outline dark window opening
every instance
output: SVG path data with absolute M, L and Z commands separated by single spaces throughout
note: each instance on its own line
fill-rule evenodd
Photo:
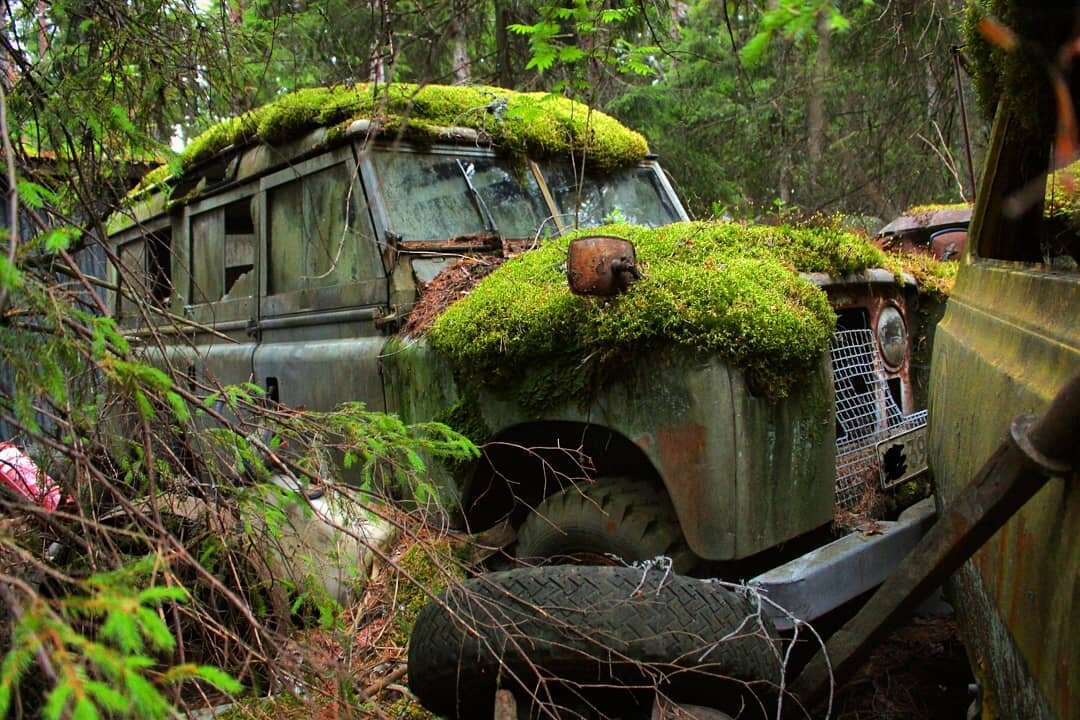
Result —
M 251 198 L 227 205 L 224 210 L 225 216 L 225 235 L 224 296 L 240 297 L 253 295 L 254 289 L 254 264 L 256 239 L 254 223 L 251 210 Z
M 902 393 L 902 383 L 900 378 L 888 378 L 887 384 L 890 395 L 898 408 L 903 412 L 904 407 Z
M 870 329 L 869 322 L 869 316 L 867 312 L 864 308 L 846 308 L 837 310 L 837 331 Z
M 147 236 L 147 268 L 150 297 L 160 305 L 167 305 L 172 292 L 171 263 L 171 255 L 172 239 L 170 230 L 164 230 Z
M 118 249 L 120 289 L 117 301 L 117 311 L 119 316 L 136 315 L 140 299 L 148 299 L 153 306 L 167 307 L 172 291 L 171 264 L 171 232 L 166 228 L 121 245 Z

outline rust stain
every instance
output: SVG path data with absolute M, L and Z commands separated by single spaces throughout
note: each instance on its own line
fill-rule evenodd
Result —
M 646 451 L 650 450 L 654 444 L 654 439 L 651 433 L 646 432 L 637 437 L 633 441 L 636 446 Z
M 896 286 L 879 283 L 870 283 L 859 285 L 826 286 L 826 291 L 834 310 L 858 309 L 866 311 L 870 315 L 867 319 L 868 327 L 876 333 L 880 315 L 885 308 L 892 307 L 900 313 L 909 333 L 913 331 L 912 321 L 902 290 Z M 911 382 L 912 350 L 910 341 L 903 362 L 895 369 L 883 362 L 883 369 L 889 379 L 898 380 L 901 388 L 900 396 L 894 398 L 904 414 L 908 414 L 918 409 L 914 405 L 914 395 Z
M 669 483 L 669 493 L 680 516 L 681 523 L 688 540 L 692 537 L 700 538 L 702 530 L 708 520 L 708 506 L 706 495 L 708 480 L 705 428 L 696 422 L 683 425 L 663 427 L 657 430 L 657 440 L 662 474 Z
M 568 247 L 567 274 L 572 292 L 585 295 L 610 296 L 623 291 L 632 282 L 641 277 L 636 267 L 635 247 L 628 241 L 619 237 L 597 235 L 578 238 L 572 241 Z

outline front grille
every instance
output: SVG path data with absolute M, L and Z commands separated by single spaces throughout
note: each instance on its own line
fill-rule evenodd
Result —
M 925 425 L 928 412 L 924 410 L 905 416 L 890 392 L 876 345 L 876 340 L 871 329 L 837 331 L 832 337 L 831 352 L 836 400 L 837 445 L 836 466 L 836 503 L 847 510 L 859 506 L 866 491 L 883 480 L 876 449 L 879 442 Z

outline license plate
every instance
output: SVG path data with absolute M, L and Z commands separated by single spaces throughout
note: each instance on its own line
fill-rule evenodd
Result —
M 876 447 L 880 470 L 882 486 L 887 488 L 911 478 L 927 469 L 927 437 L 926 426 L 924 425 L 877 443 Z

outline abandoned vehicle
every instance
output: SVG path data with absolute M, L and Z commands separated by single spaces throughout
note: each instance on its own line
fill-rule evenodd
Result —
M 186 150 L 179 165 L 151 175 L 110 222 L 110 243 L 120 261 L 112 309 L 133 337 L 153 328 L 176 341 L 157 357 L 197 385 L 255 382 L 276 402 L 321 411 L 350 399 L 413 421 L 442 420 L 483 446 L 483 457 L 468 467 L 433 467 L 455 522 L 476 532 L 504 522 L 516 530 L 516 557 L 639 561 L 667 555 L 678 572 L 757 579 L 805 620 L 820 616 L 875 586 L 915 540 L 933 511 L 929 499 L 898 513 L 927 494 L 925 415 L 912 386 L 913 338 L 920 337 L 917 284 L 904 267 L 862 238 L 836 228 L 773 228 L 692 221 L 642 137 L 595 110 L 564 98 L 484 87 L 362 86 L 302 91 L 209 130 Z M 576 295 L 565 278 L 570 243 L 596 235 L 633 243 L 613 267 L 602 242 L 596 272 L 624 278 L 615 295 Z M 409 315 L 427 287 L 436 286 L 447 278 L 487 275 L 446 307 L 425 306 L 426 322 L 410 324 Z M 834 535 L 837 510 L 881 518 L 878 534 Z

